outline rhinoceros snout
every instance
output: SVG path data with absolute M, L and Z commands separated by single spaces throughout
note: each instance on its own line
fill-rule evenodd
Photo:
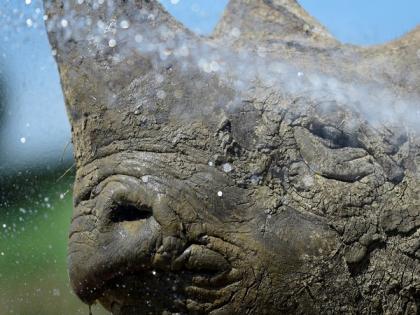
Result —
M 154 256 L 162 244 L 163 235 L 167 236 L 173 228 L 174 216 L 169 207 L 168 197 L 164 190 L 156 184 L 150 184 L 145 178 L 120 175 L 113 175 L 103 181 L 93 190 L 89 199 L 79 203 L 76 207 L 70 231 L 69 252 L 69 271 L 72 285 L 76 292 L 85 302 L 90 303 L 99 298 L 104 287 L 112 279 L 127 273 L 150 273 L 153 269 Z M 171 251 L 175 254 L 176 249 L 183 250 L 182 244 L 174 244 L 175 249 Z
M 118 175 L 110 175 L 96 184 L 76 206 L 70 234 L 69 257 L 69 269 L 72 286 L 77 295 L 85 302 L 91 305 L 96 299 L 115 314 L 139 314 L 153 305 L 153 311 L 157 310 L 161 313 L 168 310 L 174 313 L 184 312 L 188 308 L 216 308 L 227 303 L 219 300 L 221 296 L 228 298 L 239 285 L 242 274 L 231 262 L 227 253 L 227 244 L 222 239 L 210 236 L 202 230 L 206 224 L 202 223 L 192 224 L 189 220 L 194 216 L 194 209 L 202 209 L 197 201 L 192 209 L 180 201 L 179 194 L 186 194 L 186 188 L 167 177 L 147 175 Z M 217 290 L 208 290 L 209 283 L 213 283 Z M 162 299 L 163 291 L 166 298 Z

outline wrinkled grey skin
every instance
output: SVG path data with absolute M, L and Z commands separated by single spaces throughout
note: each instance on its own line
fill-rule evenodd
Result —
M 111 17 L 100 7 L 92 10 L 92 0 L 80 4 L 70 1 L 45 1 L 50 20 L 49 37 L 55 50 L 72 129 L 77 171 L 74 193 L 74 210 L 69 243 L 69 272 L 74 291 L 86 304 L 98 301 L 114 314 L 416 314 L 420 311 L 419 188 L 420 145 L 418 136 L 403 126 L 371 126 L 343 103 L 327 111 L 309 97 L 280 93 L 278 87 L 256 82 L 252 88 L 239 92 L 218 77 L 193 68 L 183 71 L 175 59 L 155 64 L 151 55 L 125 51 L 122 58 L 113 58 L 124 45 L 99 51 L 86 37 L 72 34 L 53 25 L 63 17 L 90 17 L 93 24 Z M 420 47 L 420 29 L 399 40 L 381 47 L 363 48 L 340 45 L 292 0 L 254 1 L 232 0 L 212 38 L 201 38 L 189 32 L 171 18 L 155 1 L 115 0 L 112 16 L 134 18 L 139 11 L 155 14 L 147 27 L 152 31 L 163 25 L 193 41 L 203 41 L 219 48 L 231 44 L 233 50 L 253 50 L 263 46 L 269 55 L 278 56 L 306 71 L 318 71 L 348 82 L 379 83 L 399 95 L 419 92 L 420 63 L 415 54 Z M 229 33 L 239 21 L 241 34 L 232 39 Z M 163 83 L 153 79 L 157 71 L 164 77 Z M 226 162 L 234 168 L 229 173 L 222 169 Z M 164 100 L 156 94 L 158 89 L 167 92 Z

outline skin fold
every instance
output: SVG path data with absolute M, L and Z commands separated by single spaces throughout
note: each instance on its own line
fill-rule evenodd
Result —
M 420 306 L 420 231 L 420 138 L 415 128 L 403 122 L 384 124 L 358 112 L 353 99 L 330 94 L 320 99 L 320 94 L 304 90 L 315 73 L 317 78 L 337 78 L 344 87 L 354 87 L 362 97 L 382 97 L 386 92 L 396 99 L 418 99 L 420 64 L 417 52 L 420 47 L 419 28 L 393 43 L 369 48 L 341 45 L 293 0 L 254 1 L 232 0 L 212 37 L 198 37 L 176 22 L 156 1 L 114 0 L 112 8 L 98 5 L 96 1 L 45 1 L 49 39 L 56 55 L 72 131 L 77 173 L 74 189 L 74 214 L 70 229 L 68 258 L 71 284 L 76 294 L 88 305 L 97 301 L 114 314 L 417 314 Z M 162 57 L 158 51 L 133 48 L 135 33 L 150 41 L 163 32 L 167 35 L 165 45 L 182 43 L 212 53 L 226 54 L 226 68 L 233 71 L 207 71 L 192 56 L 182 53 Z M 271 70 L 276 65 L 287 65 L 287 78 L 272 82 L 270 77 L 239 84 L 262 55 L 269 62 L 262 72 Z M 132 22 L 127 33 L 97 32 L 97 24 L 116 20 L 117 25 L 122 18 Z M 301 85 L 291 84 L 290 71 L 302 79 Z M 249 56 L 241 62 L 244 50 Z M 376 110 L 382 103 L 373 103 Z

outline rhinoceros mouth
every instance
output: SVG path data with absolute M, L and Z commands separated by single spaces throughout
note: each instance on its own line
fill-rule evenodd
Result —
M 103 306 L 114 314 L 173 314 L 197 313 L 204 314 L 226 305 L 237 290 L 239 286 L 239 281 L 232 281 L 227 271 L 216 274 L 201 272 L 194 272 L 185 270 L 179 272 L 157 271 L 149 271 L 145 274 L 131 274 L 117 277 L 107 283 L 103 289 L 100 297 L 97 299 Z M 209 286 L 213 282 L 218 282 L 217 286 Z
M 170 313 L 191 313 L 191 309 L 200 313 L 205 313 L 223 306 L 229 301 L 241 282 L 241 275 L 239 271 L 231 266 L 227 259 L 217 252 L 212 250 L 201 244 L 193 244 L 188 246 L 164 268 L 155 264 L 157 254 L 151 256 L 151 263 L 147 265 L 143 263 L 136 266 L 134 261 L 126 265 L 116 266 L 110 265 L 99 274 L 96 267 L 92 265 L 85 275 L 85 280 L 79 281 L 76 291 L 81 299 L 88 304 L 92 304 L 98 301 L 107 309 L 114 314 L 160 314 L 165 311 Z

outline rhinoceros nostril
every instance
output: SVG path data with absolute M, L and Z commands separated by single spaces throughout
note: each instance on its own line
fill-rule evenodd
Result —
M 119 204 L 111 209 L 110 216 L 110 220 L 115 223 L 127 221 L 138 221 L 147 219 L 152 216 L 153 211 L 151 207 L 144 205 L 139 206 L 128 204 Z

